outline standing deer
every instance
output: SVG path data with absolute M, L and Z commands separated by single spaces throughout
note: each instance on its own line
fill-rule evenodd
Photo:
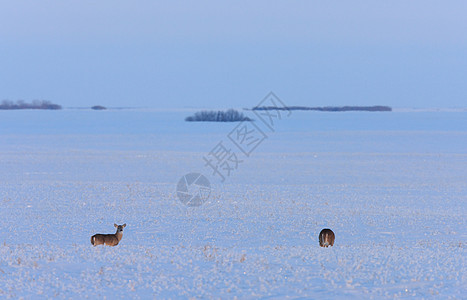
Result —
M 324 247 L 333 246 L 335 239 L 335 235 L 331 229 L 327 229 L 327 228 L 321 231 L 319 235 L 319 243 L 321 247 Z
M 117 230 L 115 234 L 96 234 L 91 237 L 91 243 L 93 246 L 102 245 L 114 246 L 118 245 L 122 238 L 123 234 L 123 228 L 126 227 L 126 224 L 121 225 L 113 224 L 115 225 L 113 226 L 117 228 Z

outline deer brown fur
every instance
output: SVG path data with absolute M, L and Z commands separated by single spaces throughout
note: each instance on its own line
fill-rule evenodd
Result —
M 328 229 L 326 228 L 321 231 L 319 235 L 319 243 L 321 247 L 324 247 L 333 246 L 335 240 L 335 236 L 334 232 L 330 229 Z
M 114 246 L 118 245 L 122 238 L 123 234 L 123 228 L 126 227 L 126 224 L 121 225 L 113 224 L 115 225 L 113 226 L 117 228 L 117 230 L 115 234 L 96 234 L 91 237 L 91 243 L 93 246 L 102 245 Z

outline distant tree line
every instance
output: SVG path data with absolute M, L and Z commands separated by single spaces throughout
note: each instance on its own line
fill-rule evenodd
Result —
M 35 100 L 30 103 L 28 103 L 22 100 L 19 100 L 15 102 L 7 100 L 3 100 L 1 104 L 0 105 L 0 109 L 5 110 L 31 109 L 40 109 L 55 110 L 59 110 L 63 108 L 60 105 L 51 103 L 50 101 L 40 100 Z
M 263 106 L 261 107 L 253 107 L 252 110 L 293 110 L 316 111 L 334 112 L 357 111 L 368 111 L 372 112 L 383 111 L 392 111 L 392 108 L 388 106 L 353 106 L 331 107 L 316 107 L 294 106 L 279 107 L 271 106 Z
M 186 117 L 184 121 L 191 121 L 189 122 L 195 121 L 218 122 L 228 122 L 249 121 L 253 120 L 243 115 L 244 114 L 233 109 L 230 109 L 226 111 L 203 111 L 197 112 L 192 116 Z

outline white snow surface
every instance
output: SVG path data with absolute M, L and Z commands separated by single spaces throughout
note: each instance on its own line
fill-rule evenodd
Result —
M 182 121 L 187 113 L 144 110 L 112 111 L 63 110 L 55 112 L 31 111 L 0 111 L 0 298 L 226 298 L 253 299 L 314 298 L 335 299 L 429 298 L 436 297 L 462 299 L 467 295 L 466 243 L 467 235 L 467 112 L 322 113 L 297 113 L 276 122 L 274 131 L 261 126 L 268 138 L 248 157 L 236 151 L 242 162 L 223 183 L 202 160 L 221 141 L 235 151 L 227 136 L 237 123 L 189 123 Z M 177 181 L 188 172 L 201 172 L 210 180 L 212 189 L 208 201 L 200 207 L 186 207 L 177 199 Z M 117 247 L 91 246 L 90 237 L 96 233 L 115 233 L 114 223 L 127 224 L 120 243 Z M 318 235 L 322 228 L 331 228 L 336 236 L 335 247 L 319 248 Z

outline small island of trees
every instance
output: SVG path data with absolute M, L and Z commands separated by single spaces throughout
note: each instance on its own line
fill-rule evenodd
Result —
M 30 103 L 28 103 L 22 100 L 19 100 L 15 102 L 7 100 L 3 100 L 1 104 L 0 105 L 0 109 L 3 110 L 10 110 L 29 109 L 33 109 L 54 110 L 59 110 L 63 108 L 60 105 L 51 103 L 50 101 L 40 100 L 35 100 Z
M 294 106 L 289 106 L 281 107 L 269 106 L 253 107 L 252 110 L 288 110 L 288 111 L 292 110 L 313 111 L 336 112 L 358 111 L 379 112 L 385 112 L 392 111 L 392 108 L 388 106 L 382 106 L 379 105 L 375 106 L 352 106 L 330 107 L 332 106 L 326 107 L 316 107 Z
M 192 116 L 186 117 L 185 120 L 191 122 L 195 121 L 214 122 L 232 122 L 249 121 L 253 120 L 249 118 L 244 115 L 244 114 L 233 109 L 230 109 L 226 111 L 203 111 L 197 112 Z

